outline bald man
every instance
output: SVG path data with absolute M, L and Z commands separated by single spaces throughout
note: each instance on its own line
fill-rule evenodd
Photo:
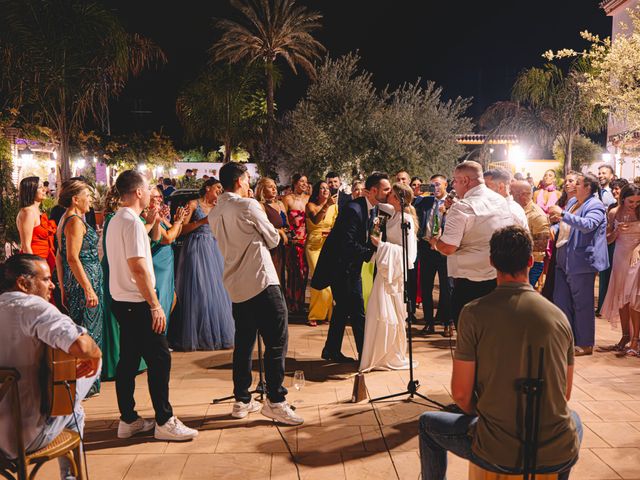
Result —
M 458 317 L 464 305 L 491 292 L 496 287 L 496 270 L 489 262 L 489 244 L 493 233 L 503 227 L 510 226 L 515 223 L 506 198 L 488 188 L 484 182 L 482 166 L 474 161 L 466 161 L 459 164 L 454 171 L 453 180 L 455 190 L 460 199 L 451 206 L 446 214 L 446 222 L 442 236 L 430 240 L 432 247 L 447 257 L 448 274 L 455 280 L 452 297 L 452 316 L 457 328 Z
M 527 181 L 516 181 L 511 184 L 511 190 L 513 198 L 524 210 L 528 222 L 529 230 L 534 240 L 533 249 L 534 263 L 529 272 L 529 280 L 531 285 L 535 287 L 543 271 L 545 257 L 547 246 L 550 236 L 550 223 L 548 217 L 544 212 L 541 207 L 534 203 L 532 191 Z

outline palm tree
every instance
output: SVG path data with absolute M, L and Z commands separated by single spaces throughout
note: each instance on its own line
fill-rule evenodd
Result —
M 217 27 L 222 31 L 222 36 L 211 48 L 214 60 L 222 60 L 234 63 L 243 61 L 249 63 L 260 62 L 264 65 L 266 80 L 267 106 L 267 128 L 270 141 L 275 117 L 274 90 L 274 64 L 278 58 L 283 58 L 296 75 L 298 65 L 312 78 L 316 77 L 314 61 L 319 59 L 326 48 L 312 36 L 312 32 L 321 27 L 322 14 L 310 11 L 306 7 L 297 5 L 295 0 L 231 0 L 231 5 L 242 13 L 244 18 L 242 22 L 224 19 L 217 22 Z
M 535 67 L 524 70 L 518 76 L 512 90 L 512 101 L 499 102 L 489 107 L 480 120 L 480 126 L 487 130 L 500 133 L 513 133 L 531 138 L 535 143 L 550 150 L 557 139 L 564 152 L 564 162 L 563 169 L 566 175 L 571 168 L 573 144 L 578 135 L 598 133 L 606 126 L 606 117 L 601 109 L 590 103 L 581 92 L 579 86 L 582 77 L 590 66 L 583 60 L 578 60 L 571 65 L 566 73 L 555 64 L 548 64 L 541 68 Z
M 178 97 L 176 105 L 177 114 L 184 128 L 188 141 L 204 139 L 204 140 L 223 141 L 225 153 L 224 162 L 228 162 L 235 147 L 247 140 L 258 130 L 265 117 L 265 92 L 259 88 L 261 81 L 259 68 L 255 65 L 223 65 L 208 70 L 184 88 Z
M 137 75 L 152 63 L 166 61 L 163 52 L 149 40 L 139 35 L 128 33 L 115 15 L 99 3 L 92 0 L 0 0 L 0 86 L 11 98 L 13 106 L 20 108 L 23 116 L 52 129 L 60 144 L 58 156 L 62 181 L 70 176 L 70 140 L 82 127 L 89 116 L 102 121 L 107 113 L 109 99 L 119 94 L 130 76 Z

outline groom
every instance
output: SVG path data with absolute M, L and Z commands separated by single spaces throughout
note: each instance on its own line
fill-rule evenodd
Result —
M 312 288 L 320 290 L 330 285 L 335 303 L 326 342 L 322 352 L 322 359 L 343 363 L 355 361 L 341 353 L 344 330 L 348 319 L 350 318 L 359 357 L 362 352 L 365 320 L 361 273 L 363 262 L 370 260 L 375 250 L 369 239 L 369 233 L 378 209 L 377 204 L 386 202 L 392 187 L 386 173 L 372 173 L 365 182 L 365 195 L 348 203 L 341 209 L 337 219 L 321 251 L 311 284 Z

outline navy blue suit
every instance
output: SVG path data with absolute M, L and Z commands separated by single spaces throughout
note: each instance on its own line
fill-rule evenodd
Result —
M 350 318 L 358 354 L 362 353 L 365 320 L 362 289 L 361 271 L 363 262 L 370 260 L 374 252 L 369 240 L 369 213 L 366 200 L 363 196 L 345 204 L 339 213 L 335 223 L 321 251 L 311 284 L 312 288 L 320 290 L 329 286 L 331 287 L 335 305 L 326 342 L 322 355 L 330 357 L 340 353 L 346 324 Z
M 448 276 L 446 256 L 432 249 L 429 243 L 422 239 L 425 237 L 428 221 L 436 204 L 434 196 L 416 197 L 414 204 L 419 223 L 418 240 L 418 260 L 420 264 L 420 273 L 421 291 L 425 325 L 433 327 L 436 320 L 446 326 L 450 324 L 452 319 L 451 292 Z M 434 308 L 433 295 L 434 282 L 436 273 L 438 274 L 440 292 L 438 306 L 438 310 L 435 320 L 433 313 Z
M 594 288 L 596 273 L 608 269 L 609 263 L 606 236 L 606 207 L 597 197 L 591 197 L 574 213 L 568 212 L 578 201 L 574 198 L 568 202 L 562 221 L 571 227 L 568 243 L 557 249 L 555 280 L 553 298 L 554 302 L 567 316 L 572 328 L 576 345 L 582 347 L 594 346 L 595 336 Z

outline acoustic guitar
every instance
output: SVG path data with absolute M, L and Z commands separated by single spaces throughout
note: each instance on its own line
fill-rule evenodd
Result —
M 61 350 L 46 347 L 43 369 L 42 402 L 42 413 L 49 416 L 59 416 L 70 415 L 73 411 L 75 403 L 76 393 L 76 358 Z

